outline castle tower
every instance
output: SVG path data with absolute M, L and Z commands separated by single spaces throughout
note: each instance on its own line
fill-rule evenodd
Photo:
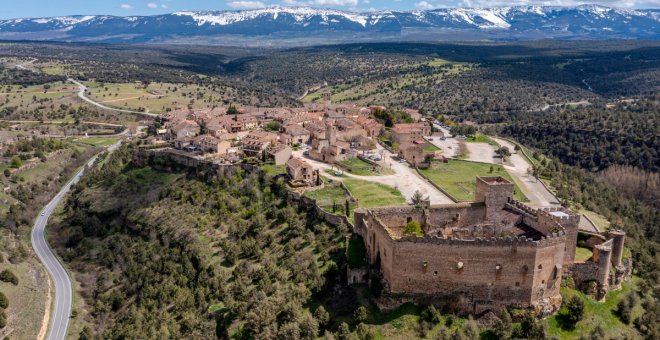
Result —
M 335 145 L 337 140 L 337 130 L 335 126 L 327 122 L 326 127 L 326 138 L 329 142 L 330 145 Z
M 564 253 L 564 263 L 569 264 L 574 262 L 577 243 L 577 237 L 581 215 L 575 213 L 570 210 L 563 207 L 554 207 L 550 208 L 546 208 L 538 211 L 536 229 L 547 235 L 551 234 L 560 225 L 564 230 L 566 234 L 566 243 Z
M 330 105 L 331 103 L 331 93 L 328 91 L 326 91 L 322 93 L 323 102 L 324 101 L 326 105 Z
M 596 279 L 602 287 L 602 289 L 607 290 L 609 283 L 609 275 L 611 267 L 612 251 L 611 242 L 608 242 L 595 246 L 593 256 L 594 262 L 596 262 L 598 266 L 598 270 L 597 272 Z
M 622 258 L 624 247 L 625 236 L 625 232 L 618 230 L 613 230 L 608 232 L 609 237 L 612 239 L 612 266 L 619 267 L 622 263 Z
M 514 192 L 514 185 L 502 177 L 496 176 L 498 177 L 477 177 L 475 193 L 475 202 L 484 202 L 486 206 L 486 220 L 493 220 L 501 213 L 506 203 L 508 203 L 512 199 Z

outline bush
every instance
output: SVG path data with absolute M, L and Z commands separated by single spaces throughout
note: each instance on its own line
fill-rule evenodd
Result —
M 495 335 L 499 339 L 508 339 L 511 337 L 513 329 L 512 324 L 512 320 L 510 315 L 508 311 L 504 309 L 500 318 L 501 319 L 496 321 L 493 327 Z
M 433 324 L 433 325 L 437 324 L 441 322 L 441 313 L 432 305 L 430 305 L 427 309 L 423 311 L 421 317 L 425 320 Z
M 361 306 L 357 308 L 354 313 L 354 317 L 357 322 L 364 322 L 367 318 L 367 309 L 363 306 Z
M 8 299 L 4 293 L 0 292 L 0 308 L 5 309 L 7 308 L 9 304 L 9 300 Z
M 0 311 L 0 329 L 3 329 L 6 325 L 7 322 L 6 319 L 7 318 L 4 309 Z
M 578 296 L 574 296 L 566 302 L 566 308 L 568 312 L 567 316 L 569 321 L 573 324 L 575 324 L 581 320 L 584 314 L 585 305 L 582 299 Z
M 419 222 L 413 220 L 413 221 L 408 222 L 405 229 L 404 230 L 404 234 L 407 235 L 412 235 L 420 237 L 423 236 L 423 232 L 421 226 Z
M 18 285 L 18 279 L 12 271 L 8 269 L 4 269 L 0 274 L 0 281 L 7 282 L 14 284 L 14 285 Z

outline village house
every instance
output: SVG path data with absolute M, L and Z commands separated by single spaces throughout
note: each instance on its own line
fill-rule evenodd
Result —
M 228 150 L 231 146 L 231 143 L 227 140 L 221 140 L 217 138 L 210 135 L 202 135 L 192 138 L 191 145 L 194 149 L 202 152 L 216 154 L 221 155 L 226 154 Z
M 272 162 L 276 165 L 282 165 L 286 163 L 290 159 L 292 155 L 292 150 L 289 146 L 279 143 L 266 148 L 266 152 L 267 160 Z
M 311 148 L 309 151 L 309 157 L 313 159 L 329 163 L 340 162 L 355 156 L 351 151 L 349 143 L 337 139 L 337 128 L 329 122 L 326 122 L 326 138 L 313 139 Z
M 289 159 L 286 163 L 286 171 L 288 176 L 291 181 L 298 182 L 305 182 L 310 185 L 313 185 L 316 179 L 316 174 L 312 166 L 304 160 L 299 158 L 294 157 Z
M 368 137 L 377 138 L 381 133 L 384 127 L 380 123 L 373 119 L 367 117 L 361 116 L 357 118 L 357 124 L 361 126 L 366 132 Z
M 403 142 L 399 147 L 398 157 L 405 160 L 409 163 L 414 166 L 423 166 L 427 163 L 427 159 L 434 157 L 434 151 L 425 151 L 424 147 L 425 143 L 415 143 Z
M 395 124 L 392 130 L 393 141 L 397 143 L 402 144 L 407 142 L 412 143 L 416 141 L 423 140 L 423 137 L 431 135 L 432 131 L 431 126 L 427 123 L 411 123 L 409 124 Z
M 251 131 L 242 141 L 243 151 L 246 155 L 251 157 L 258 156 L 269 147 L 277 143 L 278 141 L 278 135 L 276 134 L 264 131 Z
M 195 136 L 200 133 L 200 127 L 198 123 L 194 121 L 188 120 L 184 120 L 177 123 L 171 127 L 170 132 L 170 138 L 178 140 L 183 140 L 187 138 L 191 138 Z
M 297 124 L 289 124 L 282 127 L 283 132 L 291 136 L 292 138 L 291 145 L 299 144 L 300 145 L 308 143 L 311 137 L 311 135 L 309 131 L 301 126 Z

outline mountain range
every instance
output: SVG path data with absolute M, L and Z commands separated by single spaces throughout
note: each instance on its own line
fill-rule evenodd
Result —
M 272 7 L 254 10 L 177 12 L 169 14 L 146 16 L 79 15 L 59 17 L 10 19 L 0 21 L 0 39 L 9 40 L 87 41 L 122 43 L 187 42 L 219 44 L 237 42 L 274 40 L 283 38 L 303 41 L 307 39 L 354 40 L 468 40 L 480 39 L 501 40 L 567 39 L 660 39 L 660 10 L 654 9 L 639 10 L 612 8 L 595 5 L 584 5 L 575 7 L 523 6 L 488 8 L 451 8 L 420 11 L 379 11 L 359 13 L 329 9 L 321 9 L 301 7 Z

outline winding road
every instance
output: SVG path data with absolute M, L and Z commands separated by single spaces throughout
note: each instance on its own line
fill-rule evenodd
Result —
M 36 220 L 31 235 L 31 239 L 32 245 L 38 257 L 49 273 L 55 284 L 55 296 L 54 305 L 52 310 L 47 340 L 59 340 L 66 339 L 72 308 L 73 298 L 73 293 L 71 281 L 67 272 L 57 257 L 53 252 L 47 242 L 45 232 L 46 226 L 49 218 L 58 205 L 69 191 L 74 184 L 78 182 L 84 173 L 85 167 L 81 168 L 74 176 L 44 208 Z M 87 162 L 85 166 L 92 166 L 99 155 L 96 155 Z M 121 141 L 108 147 L 108 151 L 113 151 L 119 146 Z
M 153 118 L 159 115 L 152 113 L 135 111 L 115 108 L 106 106 L 91 99 L 84 94 L 87 89 L 87 87 L 83 84 L 72 78 L 68 78 L 68 82 L 69 81 L 75 84 L 80 88 L 77 94 L 79 98 L 88 103 L 97 107 L 108 110 L 119 112 L 129 113 L 141 115 Z

